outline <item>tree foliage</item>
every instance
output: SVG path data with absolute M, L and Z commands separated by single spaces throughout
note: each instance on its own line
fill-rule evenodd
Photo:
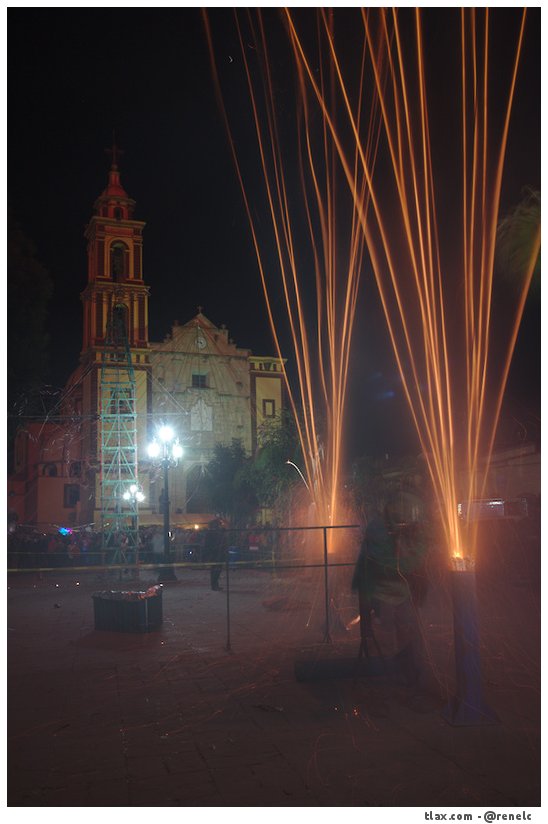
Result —
M 276 418 L 263 424 L 259 433 L 259 447 L 253 460 L 246 469 L 246 477 L 253 488 L 260 506 L 271 510 L 274 517 L 283 517 L 291 490 L 302 482 L 293 468 L 288 465 L 289 460 L 298 464 L 302 463 L 302 458 L 296 425 L 292 414 L 286 410 Z
M 426 505 L 424 498 L 424 488 L 427 475 L 426 466 L 422 459 L 411 456 L 401 458 L 396 461 L 387 462 L 366 456 L 354 461 L 351 474 L 346 485 L 351 504 L 362 522 L 366 522 L 373 514 L 382 512 L 387 500 L 401 498 L 404 510 L 409 508 L 411 502 L 420 504 L 421 518 L 425 517 Z
M 8 213 L 7 260 L 7 299 L 8 387 L 8 398 L 12 403 L 21 392 L 34 390 L 47 382 L 49 365 L 48 358 L 49 337 L 45 330 L 48 312 L 49 302 L 53 292 L 53 284 L 48 272 L 37 259 L 34 245 Z
M 540 228 L 541 216 L 541 199 L 540 192 L 528 188 L 524 190 L 523 198 L 513 212 L 499 222 L 497 233 L 497 246 L 496 255 L 497 267 L 507 283 L 521 283 L 525 273 L 529 267 L 537 235 Z M 535 262 L 531 287 L 531 294 L 538 296 L 540 288 L 540 251 Z
M 7 253 L 7 364 L 8 458 L 11 466 L 14 437 L 18 427 L 25 416 L 32 414 L 44 414 L 44 408 L 51 399 L 51 387 L 46 386 L 49 375 L 49 337 L 45 330 L 50 300 L 53 292 L 53 283 L 45 267 L 37 260 L 34 244 L 24 233 L 8 210 Z
M 300 464 L 301 456 L 296 427 L 292 414 L 284 411 L 279 417 L 264 424 L 259 433 L 259 447 L 254 457 L 248 457 L 240 441 L 234 440 L 230 446 L 216 444 L 214 457 L 207 466 L 206 479 L 207 493 L 216 512 L 229 519 L 233 526 L 246 526 L 253 522 L 260 508 L 269 509 L 275 519 L 283 519 L 292 488 L 302 483 L 296 471 L 287 464 L 288 459 Z
M 253 516 L 257 506 L 256 495 L 245 473 L 249 460 L 240 440 L 233 440 L 230 446 L 219 444 L 215 445 L 214 456 L 208 465 L 205 480 L 205 485 L 215 511 L 230 521 L 233 526 L 245 526 Z

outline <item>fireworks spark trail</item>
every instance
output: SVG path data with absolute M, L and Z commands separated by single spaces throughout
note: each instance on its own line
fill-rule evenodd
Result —
M 382 196 L 387 188 L 386 176 L 380 179 L 361 145 L 366 143 L 349 101 L 351 81 L 344 76 L 340 56 L 324 15 L 323 20 L 341 103 L 356 143 L 349 151 L 334 117 L 334 107 L 316 78 L 291 10 L 284 10 L 295 59 L 323 112 L 354 200 L 367 244 L 403 386 L 428 464 L 450 554 L 457 558 L 474 557 L 478 529 L 473 523 L 459 522 L 456 503 L 460 468 L 463 463 L 466 475 L 464 500 L 479 497 L 484 489 L 510 363 L 540 243 L 539 232 L 520 290 L 502 369 L 497 376 L 491 351 L 494 251 L 505 155 L 527 12 L 522 11 L 501 129 L 497 132 L 490 120 L 490 12 L 461 11 L 462 158 L 461 242 L 454 249 L 443 244 L 438 228 L 439 194 L 432 157 L 431 116 L 428 99 L 422 10 L 415 8 L 411 42 L 413 58 L 409 57 L 409 30 L 403 31 L 398 10 L 362 10 L 363 29 L 381 113 L 384 146 L 391 163 L 393 200 Z M 453 321 L 457 307 L 453 301 L 450 262 L 458 255 L 464 289 L 463 323 L 464 351 Z M 357 149 L 372 207 L 366 215 L 357 196 L 351 160 Z M 459 357 L 466 368 L 463 380 L 458 373 Z M 374 36 L 383 47 L 373 49 Z M 464 432 L 458 420 L 465 418 Z
M 276 251 L 278 272 L 296 361 L 297 391 L 288 384 L 288 394 L 297 422 L 307 478 L 315 500 L 318 523 L 336 523 L 338 482 L 343 455 L 344 420 L 349 359 L 360 276 L 364 258 L 364 238 L 356 205 L 357 199 L 362 214 L 368 214 L 369 193 L 356 150 L 353 159 L 353 191 L 351 197 L 340 185 L 340 161 L 328 122 L 317 124 L 317 110 L 303 71 L 297 71 L 296 128 L 297 163 L 300 188 L 297 208 L 276 104 L 275 81 L 272 75 L 268 38 L 261 12 L 248 13 L 245 20 L 235 16 L 245 77 L 252 113 L 252 119 Z M 252 233 L 270 323 L 279 356 L 281 351 L 273 305 L 274 281 L 272 261 L 267 267 L 258 229 L 224 101 L 207 14 L 204 14 L 214 79 Z M 326 96 L 337 89 L 324 37 L 317 38 L 321 91 Z M 373 124 L 377 119 L 377 106 L 373 99 L 367 128 L 368 139 L 364 149 L 368 165 L 373 166 L 378 140 Z M 311 324 L 306 287 L 308 269 L 314 284 L 316 307 L 315 321 Z M 362 84 L 352 114 L 359 124 L 364 119 L 363 88 Z M 257 63 L 251 63 L 245 45 L 251 38 Z M 332 24 L 332 15 L 322 12 L 327 31 Z M 366 67 L 365 43 L 361 57 L 361 67 Z M 304 210 L 305 233 L 300 229 Z M 311 263 L 306 264 L 307 245 Z
M 347 61 L 336 41 L 334 10 L 317 10 L 315 38 L 298 30 L 299 13 L 288 8 L 281 11 L 296 71 L 298 168 L 315 284 L 317 346 L 313 340 L 305 308 L 305 278 L 299 252 L 304 240 L 292 210 L 292 197 L 266 29 L 260 12 L 235 17 L 286 309 L 296 358 L 298 392 L 288 391 L 295 415 L 301 403 L 305 413 L 298 423 L 307 477 L 324 523 L 335 515 L 338 474 L 342 459 L 345 403 L 352 330 L 366 242 L 403 388 L 428 466 L 448 548 L 455 558 L 474 557 L 478 527 L 458 518 L 457 499 L 471 500 L 483 493 L 513 351 L 539 247 L 540 231 L 524 277 L 502 364 L 498 371 L 492 351 L 493 279 L 495 243 L 505 157 L 527 12 L 521 12 L 501 126 L 490 113 L 492 92 L 492 12 L 473 9 L 460 11 L 460 153 L 453 165 L 460 169 L 461 191 L 448 206 L 434 167 L 435 134 L 432 130 L 423 12 L 416 8 L 405 26 L 400 10 L 362 10 L 363 41 L 354 63 L 360 70 L 349 78 Z M 267 265 L 227 114 L 222 107 L 250 224 L 272 330 L 281 356 L 272 296 L 272 265 Z M 457 238 L 449 240 L 440 232 L 439 215 L 449 208 L 454 212 Z M 223 102 L 211 36 L 205 15 L 217 93 Z M 319 394 L 326 423 L 326 444 L 320 444 Z M 353 202 L 349 213 L 342 208 L 341 179 Z M 258 65 L 251 63 L 244 44 L 251 37 Z M 377 171 L 379 154 L 390 162 Z M 339 263 L 344 242 L 345 263 Z

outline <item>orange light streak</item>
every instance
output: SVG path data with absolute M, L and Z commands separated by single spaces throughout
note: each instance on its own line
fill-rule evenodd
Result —
M 353 192 L 341 203 L 341 187 L 338 181 L 339 153 L 334 146 L 329 125 L 325 121 L 320 124 L 321 140 L 316 140 L 317 133 L 305 74 L 298 68 L 297 137 L 301 200 L 296 211 L 304 207 L 310 252 L 312 257 L 316 299 L 315 330 L 309 326 L 304 290 L 305 281 L 298 258 L 304 240 L 301 232 L 296 244 L 296 217 L 291 207 L 287 184 L 290 176 L 286 166 L 278 122 L 267 39 L 260 10 L 254 15 L 250 9 L 245 20 L 234 12 L 260 164 L 276 248 L 277 264 L 294 351 L 297 373 L 297 393 L 290 385 L 286 374 L 289 398 L 296 420 L 304 458 L 304 473 L 315 502 L 319 523 L 337 523 L 337 497 L 343 452 L 344 421 L 349 360 L 359 281 L 364 255 L 364 237 L 355 203 L 366 215 L 369 192 L 361 171 L 356 148 L 353 161 Z M 282 356 L 271 294 L 274 274 L 270 260 L 268 273 L 254 215 L 223 98 L 208 18 L 205 10 L 204 15 L 214 80 L 248 217 L 271 326 L 278 354 Z M 325 70 L 321 45 L 318 41 L 322 95 L 335 95 L 337 86 L 330 60 Z M 376 148 L 375 132 L 370 125 L 365 152 L 369 165 L 373 165 Z M 363 115 L 361 84 L 354 116 L 359 124 Z M 321 14 L 326 30 L 332 25 L 332 15 Z M 251 39 L 252 55 L 258 56 L 258 66 L 250 61 L 248 44 Z M 364 44 L 361 62 L 365 65 L 366 49 Z M 242 32 L 244 23 L 248 26 L 245 41 Z M 341 218 L 341 204 L 347 209 Z
M 448 249 L 440 250 L 426 83 L 421 9 L 415 9 L 414 44 L 417 64 L 410 66 L 405 57 L 397 10 L 392 10 L 390 27 L 385 8 L 377 12 L 362 10 L 364 35 L 370 54 L 372 74 L 380 104 L 383 134 L 392 164 L 393 181 L 398 196 L 397 213 L 382 202 L 382 187 L 360 146 L 363 139 L 349 103 L 348 89 L 331 33 L 326 29 L 341 99 L 351 127 L 373 208 L 366 217 L 357 201 L 356 208 L 366 240 L 402 382 L 429 468 L 451 556 L 462 559 L 475 556 L 477 533 L 475 524 L 460 523 L 456 514 L 460 467 L 465 471 L 464 499 L 470 500 L 483 492 L 511 359 L 540 242 L 540 235 L 522 284 L 522 290 L 510 332 L 506 359 L 494 391 L 489 398 L 488 381 L 493 379 L 489 340 L 491 326 L 494 252 L 505 154 L 526 16 L 523 9 L 502 133 L 492 136 L 489 121 L 489 90 L 490 22 L 489 11 L 484 9 L 482 47 L 478 54 L 478 37 L 482 37 L 474 9 L 461 11 L 462 155 L 462 248 L 454 250 L 462 255 L 464 352 L 457 333 L 448 339 L 448 321 L 457 309 L 447 296 L 441 253 L 445 251 L 445 266 L 452 259 Z M 330 103 L 319 87 L 294 22 L 292 11 L 284 9 L 296 60 L 305 73 L 332 134 L 351 193 L 356 190 L 351 164 L 330 112 Z M 383 40 L 389 77 L 386 89 L 381 79 L 378 58 L 372 48 L 372 19 Z M 464 388 L 451 361 L 461 354 L 465 369 Z M 393 256 L 401 245 L 405 245 L 406 267 Z M 464 414 L 466 422 L 463 433 L 456 421 Z M 497 158 L 494 175 L 490 168 L 491 157 Z M 414 78 L 419 88 L 413 93 L 410 80 Z M 487 461 L 481 465 L 481 450 Z
M 458 521 L 457 500 L 478 498 L 484 489 L 511 359 L 540 243 L 540 235 L 523 280 L 502 368 L 497 375 L 490 348 L 495 243 L 505 156 L 526 16 L 523 9 L 502 127 L 497 134 L 489 116 L 491 17 L 488 9 L 464 9 L 460 11 L 461 157 L 446 162 L 461 166 L 461 194 L 444 205 L 457 225 L 456 240 L 439 239 L 440 198 L 434 170 L 422 9 L 412 12 L 413 27 L 403 32 L 398 9 L 361 10 L 363 41 L 358 78 L 346 78 L 336 44 L 333 10 L 317 9 L 315 55 L 310 58 L 297 28 L 298 11 L 282 9 L 297 78 L 299 176 L 314 273 L 316 300 L 316 341 L 309 332 L 299 251 L 303 240 L 294 223 L 262 11 L 247 11 L 247 23 L 259 66 L 251 65 L 237 11 L 235 17 L 277 256 L 277 263 L 296 360 L 298 393 L 288 390 L 303 448 L 305 471 L 322 522 L 336 521 L 336 496 L 343 449 L 344 415 L 352 333 L 365 240 L 368 249 L 402 385 L 428 466 L 450 556 L 460 559 L 475 558 L 477 532 L 475 524 Z M 281 358 L 271 293 L 272 265 L 267 268 L 222 97 L 207 16 L 204 11 L 213 72 L 248 217 L 275 344 Z M 350 219 L 341 220 L 341 173 L 352 203 Z M 325 458 L 320 445 L 319 395 L 326 426 Z M 381 146 L 391 165 L 382 178 L 376 168 Z M 462 282 L 462 303 L 455 295 L 455 273 Z M 302 403 L 302 420 L 296 412 Z

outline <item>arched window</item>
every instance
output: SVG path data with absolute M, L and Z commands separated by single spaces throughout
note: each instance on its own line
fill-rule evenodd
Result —
M 57 477 L 58 472 L 57 471 L 57 467 L 55 463 L 48 463 L 44 465 L 42 473 L 44 477 Z
M 114 216 L 117 221 L 121 221 L 123 216 L 123 213 L 121 208 L 119 207 L 115 207 L 114 212 Z
M 124 344 L 128 335 L 128 307 L 121 303 L 119 303 L 114 305 L 112 310 L 113 314 L 113 329 L 114 339 L 117 344 Z
M 110 272 L 113 280 L 118 281 L 129 276 L 129 251 L 127 246 L 123 242 L 117 241 L 110 246 Z

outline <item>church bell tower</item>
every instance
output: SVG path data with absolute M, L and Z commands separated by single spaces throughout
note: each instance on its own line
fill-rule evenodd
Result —
M 119 151 L 115 145 L 110 151 L 112 159 L 107 186 L 95 202 L 93 215 L 86 229 L 85 236 L 88 243 L 88 283 L 81 297 L 84 305 L 83 343 L 82 356 L 84 361 L 93 359 L 93 352 L 105 344 L 108 317 L 115 302 L 124 304 L 127 311 L 127 328 L 129 344 L 132 349 L 148 349 L 148 288 L 143 281 L 143 257 L 142 234 L 145 223 L 133 219 L 135 201 L 129 198 L 121 184 L 118 163 Z
M 113 144 L 107 186 L 95 202 L 92 216 L 86 228 L 88 271 L 87 285 L 81 295 L 83 306 L 83 343 L 80 358 L 80 373 L 83 420 L 83 448 L 90 472 L 91 490 L 87 504 L 83 506 L 87 521 L 99 524 L 105 520 L 105 491 L 111 488 L 110 499 L 117 499 L 127 483 L 137 480 L 137 456 L 144 453 L 146 441 L 146 423 L 151 401 L 150 355 L 148 336 L 148 303 L 149 289 L 143 281 L 143 247 L 142 236 L 145 223 L 134 219 L 135 201 L 130 198 L 122 186 L 118 166 L 120 150 Z M 118 331 L 115 341 L 112 334 L 115 327 Z

